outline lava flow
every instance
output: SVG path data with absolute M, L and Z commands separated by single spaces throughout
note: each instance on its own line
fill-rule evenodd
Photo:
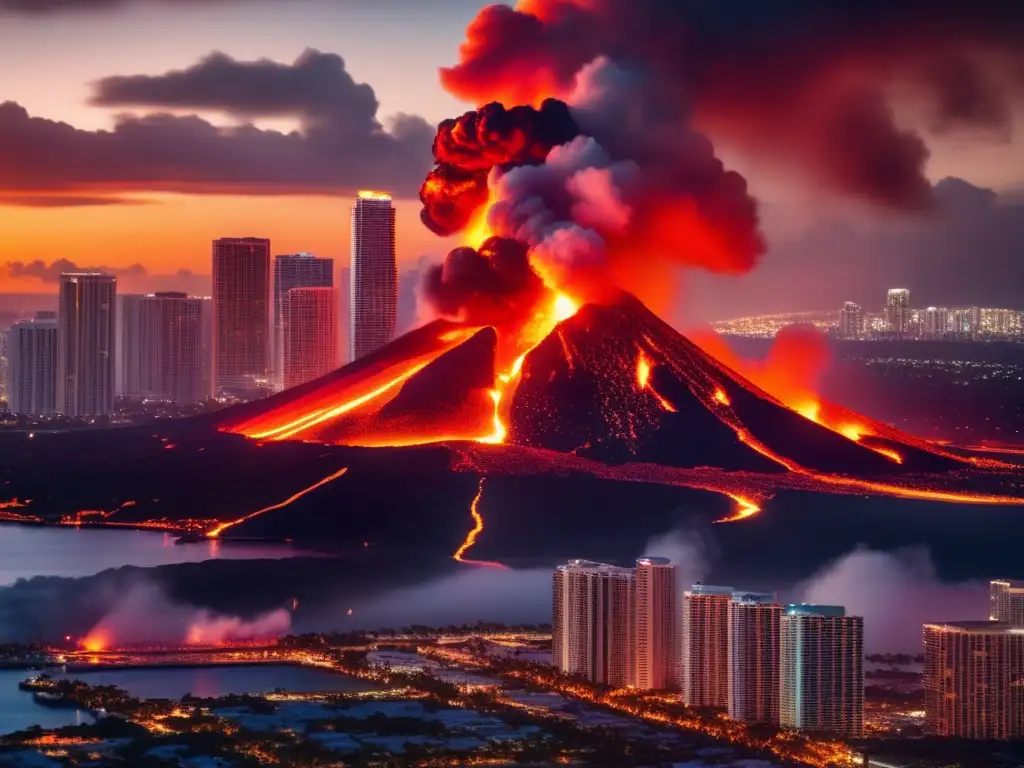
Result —
M 347 473 L 349 468 L 345 467 L 325 477 L 313 484 L 299 491 L 281 502 L 255 511 L 235 520 L 222 523 L 205 535 L 210 538 L 217 538 L 226 530 L 266 513 L 286 507 L 308 494 L 331 482 Z
M 481 477 L 476 494 L 473 499 L 470 506 L 470 513 L 474 526 L 468 533 L 464 541 L 452 556 L 454 560 L 465 564 L 504 569 L 508 568 L 504 564 L 490 561 L 471 560 L 463 556 L 473 547 L 484 528 L 484 520 L 479 511 L 479 505 L 483 495 L 486 477 Z
M 788 328 L 765 364 L 737 359 L 717 337 L 691 340 L 670 327 L 625 288 L 636 286 L 652 297 L 675 279 L 670 264 L 734 275 L 751 270 L 763 249 L 754 202 L 741 178 L 725 169 L 701 141 L 680 144 L 649 136 L 615 111 L 602 114 L 601 90 L 629 80 L 588 72 L 585 104 L 578 107 L 553 99 L 540 99 L 540 107 L 490 104 L 440 124 L 433 148 L 435 163 L 421 189 L 422 220 L 435 234 L 460 236 L 462 243 L 425 274 L 420 297 L 440 317 L 327 376 L 267 399 L 225 410 L 219 427 L 261 441 L 297 440 L 376 449 L 442 443 L 452 448 L 457 462 L 488 452 L 486 474 L 517 473 L 518 449 L 542 451 L 550 471 L 560 471 L 555 455 L 586 463 L 586 472 L 619 479 L 647 478 L 726 494 L 736 507 L 722 522 L 748 519 L 777 489 L 794 488 L 845 494 L 874 494 L 970 504 L 1023 504 L 1021 466 L 915 437 L 819 398 L 812 384 L 827 354 L 816 335 Z M 475 526 L 454 558 L 462 561 L 484 526 L 478 509 L 484 481 L 470 509 Z M 284 502 L 213 530 L 211 536 L 258 514 L 285 506 L 317 485 Z M 704 147 L 697 157 L 685 148 Z

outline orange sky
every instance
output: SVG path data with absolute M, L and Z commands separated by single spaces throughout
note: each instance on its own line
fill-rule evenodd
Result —
M 310 252 L 344 263 L 348 261 L 351 199 L 295 196 L 279 197 L 149 195 L 150 204 L 51 209 L 0 207 L 0 262 L 67 259 L 81 266 L 125 266 L 141 263 L 153 274 L 172 274 L 183 268 L 204 275 L 210 273 L 211 241 L 219 236 L 271 236 L 273 253 Z M 396 201 L 399 262 L 412 262 L 424 254 L 442 255 L 453 245 L 427 231 L 419 221 L 419 201 Z M 39 292 L 54 290 L 36 279 L 13 279 L 0 270 L 0 292 Z

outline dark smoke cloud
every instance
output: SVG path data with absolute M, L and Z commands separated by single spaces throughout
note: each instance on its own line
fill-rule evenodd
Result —
M 422 291 L 423 298 L 431 304 L 439 314 L 473 323 L 499 326 L 525 320 L 545 294 L 544 285 L 530 265 L 525 246 L 514 240 L 492 236 L 478 250 L 468 247 L 456 248 L 449 253 L 442 264 L 431 267 L 426 275 Z
M 659 102 L 689 105 L 694 126 L 731 146 L 777 160 L 834 189 L 890 207 L 918 209 L 931 204 L 923 171 L 928 152 L 919 135 L 898 126 L 879 83 L 893 84 L 927 102 L 933 129 L 943 131 L 964 127 L 1007 130 L 1010 99 L 1019 92 L 1024 51 L 1024 7 L 999 0 L 983 0 L 967 5 L 953 0 L 865 1 L 856 3 L 813 0 L 738 0 L 710 3 L 671 0 L 533 0 L 516 10 L 503 6 L 486 7 L 469 26 L 459 65 L 441 71 L 443 84 L 458 97 L 482 101 L 501 97 L 513 103 L 535 103 L 540 96 L 564 96 L 572 92 L 578 71 L 602 54 L 649 75 Z
M 544 102 L 539 110 L 526 106 L 515 106 L 509 109 L 498 103 L 489 103 L 477 110 L 468 112 L 457 118 L 443 121 L 438 127 L 432 149 L 436 164 L 421 187 L 420 196 L 424 206 L 421 217 L 425 225 L 440 236 L 449 235 L 462 229 L 468 224 L 473 213 L 487 201 L 487 176 L 493 168 L 542 163 L 552 147 L 568 142 L 578 134 L 579 130 L 564 103 L 551 99 Z
M 301 122 L 301 130 L 285 133 L 245 124 L 221 128 L 199 117 L 158 113 L 119 116 L 112 131 L 83 131 L 64 123 L 31 117 L 25 109 L 11 102 L 0 104 L 0 190 L 9 194 L 48 193 L 52 203 L 65 196 L 72 202 L 102 194 L 141 191 L 266 194 L 351 194 L 361 188 L 386 188 L 402 198 L 413 196 L 431 162 L 428 147 L 434 130 L 421 118 L 400 114 L 385 127 L 377 117 L 377 101 L 370 86 L 354 83 L 338 56 L 308 50 L 291 65 L 263 61 L 240 62 L 216 53 L 187 70 L 156 76 L 106 78 L 97 85 L 95 101 L 106 106 L 134 106 L 163 109 L 210 109 L 248 117 L 293 116 Z

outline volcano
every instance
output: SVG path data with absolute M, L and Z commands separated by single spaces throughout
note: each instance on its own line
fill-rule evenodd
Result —
M 836 414 L 847 425 L 834 428 L 806 417 L 727 367 L 653 314 L 635 297 L 624 293 L 608 304 L 586 304 L 558 323 L 504 374 L 500 373 L 498 330 L 437 320 L 400 338 L 367 357 L 304 386 L 221 412 L 218 428 L 263 441 L 299 440 L 345 446 L 391 447 L 463 441 L 538 449 L 609 463 L 641 462 L 681 468 L 714 467 L 725 471 L 846 473 L 875 476 L 956 470 L 979 462 L 825 403 L 818 413 Z

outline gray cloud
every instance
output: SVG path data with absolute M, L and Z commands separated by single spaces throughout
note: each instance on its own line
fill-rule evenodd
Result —
M 6 275 L 12 278 L 21 278 L 25 277 L 38 279 L 46 283 L 59 283 L 61 274 L 71 272 L 101 272 L 113 275 L 135 277 L 140 277 L 148 274 L 146 268 L 139 264 L 121 268 L 116 268 L 100 266 L 81 266 L 67 259 L 59 259 L 48 264 L 40 260 L 28 262 L 10 261 L 3 264 L 2 268 Z
M 150 4 L 158 4 L 173 7 L 200 7 L 212 0 L 0 0 L 0 13 L 6 12 L 29 15 L 43 15 L 68 11 L 105 11 L 124 6 L 146 2 Z M 218 0 L 222 2 L 237 1 L 239 0 Z
M 135 191 L 165 191 L 206 194 L 351 194 L 361 188 L 385 188 L 402 197 L 414 197 L 429 165 L 433 128 L 419 117 L 398 114 L 386 127 L 376 118 L 377 102 L 371 87 L 353 82 L 340 57 L 307 50 L 291 65 L 263 61 L 239 62 L 215 53 L 189 69 L 160 76 L 111 78 L 97 84 L 96 101 L 109 106 L 135 106 L 164 109 L 210 109 L 247 116 L 293 116 L 301 121 L 302 130 L 287 132 L 261 129 L 249 123 L 221 128 L 200 117 L 161 113 L 119 116 L 112 131 L 84 131 L 67 124 L 33 117 L 17 103 L 0 103 L 0 193 L 19 196 L 31 192 L 48 194 L 52 205 L 64 199 L 72 203 Z

